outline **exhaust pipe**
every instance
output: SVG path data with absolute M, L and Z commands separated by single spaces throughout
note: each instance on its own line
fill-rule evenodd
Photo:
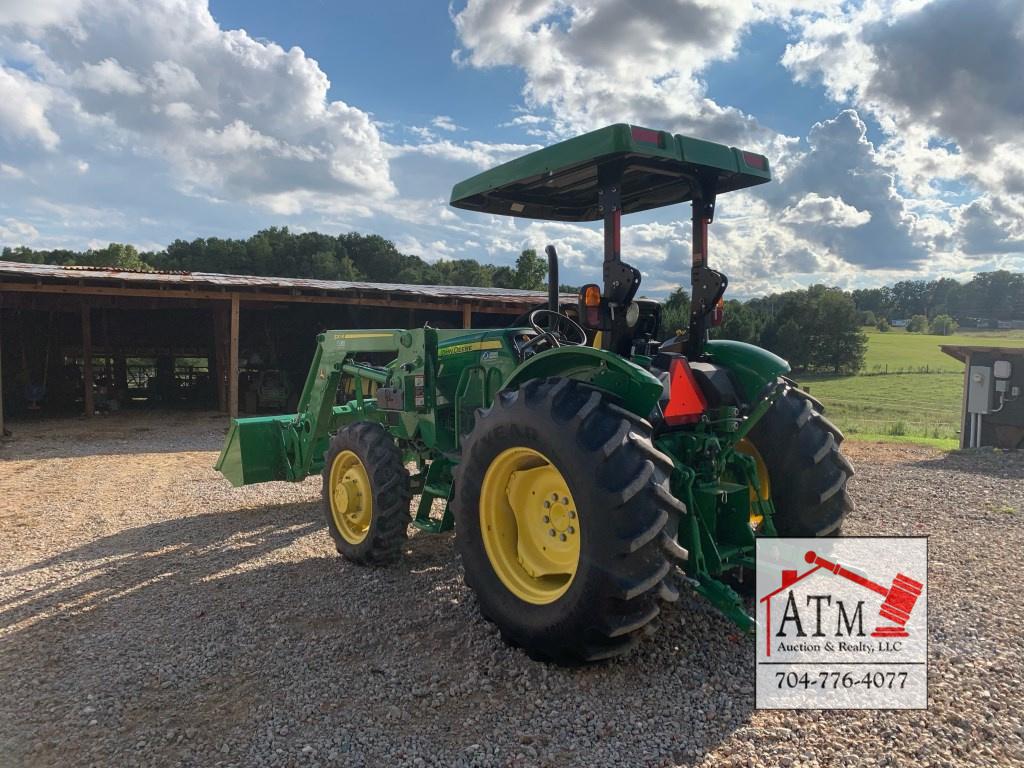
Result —
M 556 250 L 554 246 L 550 244 L 545 247 L 545 252 L 548 258 L 548 308 L 553 312 L 559 313 L 560 308 L 559 280 L 558 269 L 558 262 Z

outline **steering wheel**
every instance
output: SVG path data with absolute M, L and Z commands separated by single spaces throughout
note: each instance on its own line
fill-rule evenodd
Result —
M 537 334 L 534 338 L 525 343 L 522 348 L 523 351 L 536 347 L 543 341 L 547 341 L 547 348 L 556 348 L 563 345 L 578 346 L 587 345 L 587 335 L 583 328 L 565 314 L 548 309 L 537 309 L 530 313 L 528 320 L 530 325 Z M 550 316 L 549 322 L 551 327 L 543 328 L 538 321 L 544 315 Z M 576 340 L 563 331 L 563 327 L 579 339 Z

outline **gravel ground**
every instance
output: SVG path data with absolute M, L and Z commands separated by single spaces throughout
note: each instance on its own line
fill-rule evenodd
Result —
M 3 766 L 129 765 L 348 766 L 407 765 L 470 766 L 727 766 L 1024 765 L 1022 602 L 1016 581 L 1024 568 L 1024 454 L 985 452 L 944 455 L 926 448 L 847 443 L 859 473 L 852 489 L 859 507 L 846 528 L 849 534 L 930 534 L 930 706 L 927 712 L 760 712 L 753 710 L 753 645 L 698 598 L 686 597 L 663 611 L 661 631 L 622 660 L 569 671 L 536 663 L 500 643 L 496 630 L 479 617 L 473 596 L 464 587 L 450 536 L 413 535 L 402 563 L 385 571 L 359 568 L 336 557 L 320 520 L 318 480 L 232 489 L 211 468 L 225 431 L 220 416 L 120 416 L 13 425 L 17 435 L 0 443 L 0 760 Z

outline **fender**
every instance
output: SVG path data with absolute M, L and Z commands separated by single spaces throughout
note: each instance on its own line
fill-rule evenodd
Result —
M 787 361 L 767 350 L 747 343 L 729 340 L 711 340 L 705 343 L 703 360 L 725 367 L 731 372 L 747 403 L 753 403 L 764 391 L 767 386 L 777 381 L 779 377 L 789 373 L 791 369 Z
M 648 418 L 663 393 L 663 384 L 648 371 L 616 354 L 605 350 L 581 346 L 568 346 L 544 351 L 530 358 L 515 368 L 502 385 L 503 389 L 515 388 L 529 380 L 550 377 L 562 377 L 582 381 L 616 396 L 627 410 L 643 418 Z

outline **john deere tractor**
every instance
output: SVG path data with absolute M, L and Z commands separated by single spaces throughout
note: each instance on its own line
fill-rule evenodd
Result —
M 746 631 L 754 625 L 738 592 L 750 584 L 756 536 L 828 536 L 837 534 L 852 505 L 845 489 L 853 469 L 840 452 L 841 432 L 822 416 L 822 406 L 787 377 L 789 364 L 768 351 L 743 343 L 708 338 L 721 317 L 726 276 L 708 266 L 708 231 L 719 195 L 770 181 L 769 160 L 757 153 L 620 123 L 553 145 L 456 184 L 451 205 L 486 214 L 561 221 L 604 221 L 603 283 L 583 286 L 571 312 L 558 294 L 557 255 L 549 245 L 549 302 L 519 327 L 482 330 L 401 329 L 328 331 L 318 336 L 314 358 L 295 414 L 234 420 L 216 467 L 235 485 L 323 475 L 323 511 L 338 552 L 358 564 L 385 565 L 400 558 L 410 524 L 430 533 L 455 529 L 455 546 L 483 614 L 497 625 L 504 639 L 540 659 L 570 664 L 622 655 L 653 625 L 661 602 L 677 600 L 680 587 L 695 589 Z M 658 304 L 636 300 L 642 273 L 621 258 L 621 215 L 686 201 L 692 208 L 692 310 L 684 332 L 660 344 Z M 342 379 L 354 397 L 336 404 Z

